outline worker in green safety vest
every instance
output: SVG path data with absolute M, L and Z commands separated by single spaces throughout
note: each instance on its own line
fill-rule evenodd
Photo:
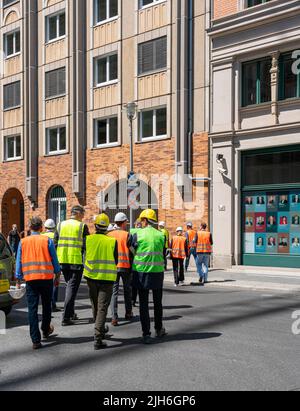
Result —
M 103 341 L 108 330 L 105 326 L 107 315 L 113 292 L 113 286 L 117 279 L 118 251 L 118 244 L 116 239 L 108 236 L 107 231 L 109 224 L 109 219 L 106 214 L 102 214 L 95 218 L 96 233 L 87 237 L 86 242 L 86 250 L 84 266 L 84 276 L 87 280 L 95 324 L 95 340 L 94 349 L 98 350 L 106 348 L 107 344 Z
M 134 236 L 133 241 L 133 246 L 136 252 L 133 264 L 133 286 L 137 288 L 139 293 L 140 309 L 140 316 L 143 333 L 142 343 L 149 344 L 155 342 L 151 337 L 151 326 L 149 310 L 149 294 L 151 289 L 153 292 L 156 337 L 161 338 L 166 335 L 166 331 L 163 325 L 163 310 L 162 303 L 164 275 L 164 261 L 165 239 L 164 235 L 154 227 L 157 223 L 157 215 L 155 211 L 150 209 L 142 212 L 140 217 L 143 229 L 139 230 Z

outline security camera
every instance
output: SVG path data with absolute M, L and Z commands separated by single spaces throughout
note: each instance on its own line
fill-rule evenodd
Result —
M 224 155 L 222 154 L 217 154 L 217 163 L 222 163 L 223 159 L 224 159 Z
M 223 175 L 227 173 L 227 169 L 219 167 L 218 169 L 219 173 Z

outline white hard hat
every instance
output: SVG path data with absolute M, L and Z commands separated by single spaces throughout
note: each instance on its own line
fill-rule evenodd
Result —
M 182 227 L 178 227 L 176 231 L 177 232 L 183 231 L 183 228 Z
M 49 219 L 45 222 L 44 227 L 47 229 L 55 229 L 56 227 L 56 225 L 54 221 L 55 220 Z
M 128 219 L 126 215 L 127 214 L 122 213 L 118 213 L 115 217 L 115 223 L 121 223 L 127 221 L 128 221 Z
M 111 232 L 115 230 L 115 226 L 112 224 L 110 224 L 107 230 L 109 232 Z
M 193 223 L 192 222 L 188 222 L 187 225 L 187 227 L 193 227 Z
M 165 227 L 166 225 L 167 224 L 163 221 L 162 220 L 159 224 L 160 227 Z

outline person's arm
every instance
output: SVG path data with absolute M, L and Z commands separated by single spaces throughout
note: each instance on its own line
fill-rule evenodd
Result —
M 54 237 L 53 241 L 55 246 L 57 247 L 58 246 L 59 238 L 59 233 L 57 228 L 54 235 Z
M 114 252 L 114 257 L 116 265 L 118 265 L 118 259 L 119 261 L 118 252 L 118 244 L 116 240 Z
M 19 243 L 19 244 L 16 261 L 16 271 L 15 276 L 18 282 L 20 282 L 23 280 L 22 265 L 22 243 Z
M 185 251 L 187 257 L 189 254 L 189 244 L 188 240 L 186 240 L 185 245 Z
M 213 238 L 211 233 L 210 235 L 210 240 L 212 246 L 213 244 Z
M 193 241 L 193 245 L 196 246 L 198 242 L 198 234 L 197 232 Z
M 49 237 L 48 242 L 48 246 L 49 252 L 51 257 L 54 270 L 54 273 L 57 275 L 61 273 L 61 269 L 57 256 L 54 243 Z
M 84 225 L 83 236 L 83 241 L 82 254 L 84 255 L 86 248 L 86 239 L 90 234 L 89 229 L 87 225 Z

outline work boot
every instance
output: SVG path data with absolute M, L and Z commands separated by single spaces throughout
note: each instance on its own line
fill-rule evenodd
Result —
M 61 325 L 64 327 L 70 326 L 74 326 L 75 325 L 74 321 L 70 320 L 63 320 Z
M 166 329 L 164 328 L 160 329 L 162 330 L 156 331 L 156 337 L 158 338 L 162 338 L 166 336 L 167 334 Z
M 111 326 L 117 327 L 119 324 L 117 319 L 113 319 L 111 324 L 113 325 Z
M 58 308 L 57 305 L 53 305 L 52 308 L 52 312 L 55 313 L 62 312 L 62 309 Z
M 77 314 L 74 314 L 71 318 L 72 321 L 76 321 L 79 320 L 79 316 L 78 318 Z
M 132 321 L 134 317 L 132 312 L 128 313 L 125 315 L 125 320 L 128 321 Z
M 107 348 L 107 344 L 105 342 L 101 341 L 102 342 L 95 342 L 94 346 L 94 350 L 97 351 Z
M 144 336 L 142 339 L 142 343 L 146 345 L 149 345 L 154 344 L 154 339 L 150 337 L 152 336 L 147 335 L 149 336 Z
M 33 350 L 38 350 L 44 347 L 42 345 L 41 343 L 34 343 L 33 346 Z
M 49 332 L 43 332 L 43 337 L 46 341 L 54 332 L 54 326 L 52 325 L 50 325 L 50 327 L 48 331 Z

